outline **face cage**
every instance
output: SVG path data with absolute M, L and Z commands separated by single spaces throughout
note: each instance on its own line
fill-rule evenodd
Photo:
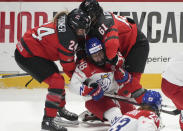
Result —
M 90 54 L 87 53 L 87 57 L 88 56 L 90 61 L 95 65 L 99 67 L 104 67 L 106 63 L 106 59 L 107 60 L 105 56 L 105 51 L 103 49 L 104 54 L 104 58 L 103 61 L 99 62 L 95 62 L 92 58 Z
M 106 63 L 106 59 L 104 59 L 102 63 L 96 62 L 90 57 L 92 56 L 87 56 L 90 61 L 91 62 L 95 65 L 99 67 L 104 67 Z

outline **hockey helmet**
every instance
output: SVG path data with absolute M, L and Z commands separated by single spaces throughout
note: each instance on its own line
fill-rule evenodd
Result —
M 104 66 L 105 64 L 106 59 L 105 56 L 105 52 L 104 45 L 99 39 L 95 38 L 93 38 L 89 39 L 86 43 L 86 53 L 89 58 L 95 65 L 100 66 Z M 94 59 L 97 58 L 99 59 Z
M 76 33 L 78 29 L 84 29 L 86 34 L 89 32 L 90 24 L 91 22 L 89 17 L 80 9 L 77 8 L 73 10 L 68 14 L 68 24 Z
M 161 107 L 162 99 L 162 98 L 159 92 L 150 90 L 147 90 L 143 97 L 142 102 L 144 104 L 149 105 L 155 110 L 159 110 L 157 111 L 161 110 L 162 105 Z
M 102 13 L 103 15 L 103 10 L 101 6 L 99 5 L 98 1 L 94 0 L 85 0 L 80 4 L 79 8 L 85 12 L 86 12 L 88 16 L 90 16 L 92 20 L 97 19 Z

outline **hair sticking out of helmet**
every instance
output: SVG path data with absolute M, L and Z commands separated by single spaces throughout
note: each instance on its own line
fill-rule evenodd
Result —
M 162 98 L 159 92 L 150 90 L 147 90 L 145 94 L 144 95 L 142 102 L 143 104 L 151 106 L 154 110 L 159 112 L 160 111 L 162 106 L 161 107 L 162 99 Z
M 85 12 L 86 12 L 88 16 L 90 16 L 92 21 L 95 21 L 99 16 L 103 14 L 103 10 L 101 6 L 99 5 L 98 1 L 94 0 L 85 0 L 80 4 L 79 8 Z
M 86 35 L 89 31 L 90 26 L 91 22 L 89 17 L 80 9 L 77 9 L 77 8 L 73 10 L 68 14 L 68 24 L 75 32 L 77 36 L 82 36 Z M 79 35 L 77 31 L 81 30 L 80 31 L 84 30 L 84 32 L 80 34 Z
M 93 38 L 89 39 L 86 43 L 86 53 L 89 58 L 95 65 L 100 66 L 104 66 L 105 64 L 106 59 L 105 58 L 105 52 L 103 43 L 98 39 L 96 38 Z

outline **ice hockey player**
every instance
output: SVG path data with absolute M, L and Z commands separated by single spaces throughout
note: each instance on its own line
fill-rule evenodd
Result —
M 175 105 L 177 109 L 181 110 L 180 116 L 179 118 L 179 122 L 181 130 L 183 131 L 183 98 L 183 53 L 181 53 L 183 52 L 179 53 L 175 56 L 173 57 L 167 65 L 162 74 L 162 81 L 161 88 L 163 93 L 169 98 L 170 98 Z
M 134 101 L 139 100 L 138 97 L 132 97 L 134 96 L 133 92 L 128 93 L 128 96 L 120 92 L 124 91 L 125 84 L 126 85 L 130 84 L 133 78 L 129 73 L 122 68 L 120 68 L 115 71 L 111 68 L 106 67 L 106 66 L 110 66 L 111 64 L 108 65 L 105 58 L 105 50 L 101 41 L 96 38 L 92 38 L 87 41 L 86 46 L 86 50 L 87 58 L 85 59 L 80 60 L 71 79 L 70 85 L 69 87 L 70 91 L 76 94 L 83 96 L 85 96 L 86 100 L 86 101 L 85 105 L 87 109 L 101 120 L 104 120 L 104 118 L 111 122 L 115 117 L 119 117 L 123 114 L 127 112 L 135 109 L 133 105 L 120 101 L 115 101 L 115 102 L 111 99 L 102 95 L 105 93 L 115 94 L 128 97 L 135 98 Z M 116 80 L 120 81 L 121 85 L 121 86 L 118 85 Z M 137 90 L 135 86 L 131 88 L 133 88 Z
M 139 88 L 138 93 L 142 94 L 138 101 L 139 103 L 143 96 L 144 91 L 141 84 L 140 85 L 140 80 L 141 76 L 144 71 L 149 51 L 149 43 L 147 39 L 143 33 L 138 29 L 137 30 L 137 26 L 133 20 L 129 18 L 121 17 L 123 16 L 118 16 L 110 12 L 104 12 L 102 8 L 96 0 L 84 0 L 80 5 L 79 9 L 80 8 L 90 16 L 92 20 L 90 31 L 88 35 L 88 37 L 96 37 L 105 44 L 104 45 L 106 54 L 106 57 L 112 65 L 116 66 L 120 66 L 118 60 L 121 57 L 118 52 L 120 52 L 123 57 L 125 58 L 124 69 L 129 72 L 132 76 L 133 78 L 131 84 L 127 85 L 126 85 L 128 89 L 123 92 L 120 92 L 128 95 L 129 92 L 133 92 L 134 91 L 129 91 L 129 89 L 133 89 L 133 87 Z
M 107 131 L 158 131 L 160 125 L 160 121 L 159 117 L 160 113 L 162 99 L 160 93 L 155 91 L 148 90 L 145 94 L 143 98 L 142 104 L 144 104 L 138 109 L 134 110 L 130 112 L 128 112 L 121 117 L 117 118 L 112 124 L 109 130 Z
M 71 77 L 75 67 L 74 55 L 78 44 L 78 38 L 85 37 L 89 29 L 90 24 L 90 20 L 88 16 L 84 14 L 82 10 L 78 9 L 73 9 L 70 13 L 62 12 L 58 13 L 54 18 L 53 22 L 47 23 L 40 26 L 27 31 L 24 35 L 21 40 L 16 46 L 15 55 L 15 59 L 17 63 L 21 69 L 28 73 L 39 82 L 43 82 L 43 81 L 49 85 L 48 89 L 48 93 L 46 97 L 45 106 L 44 111 L 45 111 L 42 123 L 42 129 L 46 130 L 55 131 L 65 131 L 68 129 L 55 122 L 55 118 L 58 112 L 58 117 L 63 117 L 71 121 L 77 120 L 79 116 L 74 113 L 67 111 L 64 106 L 66 105 L 65 99 L 64 78 L 59 72 L 58 68 L 54 62 L 54 61 L 59 60 L 62 67 L 64 73 Z

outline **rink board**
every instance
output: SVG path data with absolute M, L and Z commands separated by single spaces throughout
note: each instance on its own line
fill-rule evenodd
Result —
M 29 76 L 26 76 L 22 77 L 16 77 L 10 78 L 0 79 L 0 88 L 8 88 L 12 87 L 21 88 L 47 88 L 48 86 L 47 84 L 43 83 L 41 83 L 41 84 L 34 79 L 27 87 L 25 87 L 26 83 L 32 78 Z M 144 88 L 149 89 L 159 89 L 161 85 L 161 75 L 159 74 L 143 74 L 141 79 L 141 83 Z M 65 79 L 66 84 L 70 83 L 69 82 L 69 77 L 67 77 L 64 73 L 63 75 Z
M 0 79 L 0 88 L 8 88 L 12 87 L 21 88 L 47 88 L 48 86 L 47 84 L 43 82 L 44 83 L 40 83 L 34 79 L 29 83 L 27 87 L 25 87 L 26 83 L 33 78 L 30 76 L 22 76 L 24 77 L 20 77 L 4 78 Z M 69 84 L 69 77 L 67 75 L 63 74 L 65 81 L 66 84 Z M 0 74 L 3 75 L 7 75 L 5 74 Z
M 149 41 L 150 45 L 150 50 L 145 69 L 144 74 L 142 77 L 141 82 L 144 88 L 153 89 L 160 88 L 161 84 L 161 75 L 166 65 L 172 57 L 183 50 L 183 30 L 183 13 L 182 9 L 183 5 L 183 0 L 99 0 L 101 5 L 104 10 L 112 12 L 116 14 L 132 18 L 136 22 L 138 26 L 147 37 Z M 69 11 L 79 6 L 79 5 L 82 0 L 0 0 L 0 40 L 0 74 L 21 73 L 22 71 L 17 65 L 14 59 L 14 54 L 15 46 L 17 42 L 25 32 L 29 29 L 47 22 L 51 20 L 56 12 L 67 10 Z M 0 88 L 8 88 L 10 87 L 25 88 L 25 84 L 32 78 L 27 76 L 25 77 L 21 77 L 4 79 L 0 79 Z M 28 88 L 46 88 L 48 87 L 45 83 L 41 84 L 34 80 L 28 85 Z M 69 82 L 68 78 L 65 78 L 67 84 Z

